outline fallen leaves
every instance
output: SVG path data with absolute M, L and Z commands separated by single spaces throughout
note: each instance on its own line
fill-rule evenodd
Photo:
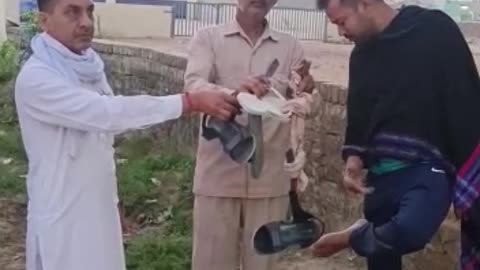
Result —
M 120 165 L 127 163 L 129 161 L 126 159 L 122 159 L 120 158 L 116 160 L 116 163 Z
M 153 184 L 157 186 L 160 186 L 161 184 L 161 182 L 156 178 L 152 178 L 150 179 Z
M 12 163 L 13 159 L 11 158 L 0 158 L 0 163 L 4 165 L 8 165 Z

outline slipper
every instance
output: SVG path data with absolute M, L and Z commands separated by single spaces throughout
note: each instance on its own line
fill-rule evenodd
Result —
M 288 122 L 290 119 L 288 115 L 282 112 L 282 108 L 287 102 L 275 96 L 269 95 L 264 97 L 260 99 L 256 96 L 252 94 L 242 92 L 237 95 L 237 99 L 243 109 L 249 114 L 275 118 L 283 122 Z

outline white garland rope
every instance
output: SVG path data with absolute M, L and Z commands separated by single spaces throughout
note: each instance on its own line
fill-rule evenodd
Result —
M 292 78 L 289 83 L 290 88 L 293 90 L 293 98 L 289 100 L 284 108 L 284 112 L 290 116 L 291 130 L 290 142 L 294 157 L 294 161 L 289 164 L 286 160 L 283 167 L 290 175 L 291 179 L 298 179 L 297 186 L 297 191 L 304 192 L 309 182 L 309 178 L 304 171 L 304 167 L 307 161 L 306 154 L 304 150 L 305 119 L 316 110 L 315 105 L 319 104 L 320 95 L 317 89 L 314 89 L 312 93 L 298 92 L 298 89 L 301 79 L 300 75 L 293 73 Z
M 242 107 L 249 113 L 259 115 L 268 115 L 282 121 L 290 122 L 291 129 L 290 140 L 290 147 L 293 152 L 294 158 L 293 162 L 284 161 L 284 170 L 290 174 L 291 179 L 298 179 L 297 184 L 297 191 L 301 192 L 305 191 L 309 182 L 309 178 L 304 171 L 304 167 L 307 161 L 306 154 L 304 150 L 304 144 L 305 122 L 306 118 L 313 114 L 317 111 L 321 98 L 317 89 L 313 89 L 312 93 L 299 92 L 299 86 L 302 80 L 301 76 L 294 71 L 288 85 L 293 91 L 293 98 L 288 100 L 281 98 L 275 88 L 271 90 L 277 95 L 273 97 L 265 97 L 259 100 L 254 94 L 244 93 L 238 93 L 237 98 Z M 282 102 L 281 111 L 276 109 L 275 100 L 280 99 Z

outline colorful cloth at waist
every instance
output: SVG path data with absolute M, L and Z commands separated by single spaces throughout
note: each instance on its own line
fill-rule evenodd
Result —
M 380 161 L 375 164 L 371 166 L 370 170 L 373 174 L 380 175 L 389 173 L 397 171 L 406 168 L 410 166 L 410 163 L 394 159 L 381 159 Z
M 454 203 L 456 214 L 464 219 L 468 219 L 468 211 L 479 197 L 480 195 L 480 143 L 466 163 L 460 169 L 457 176 L 457 180 L 455 184 Z M 467 233 L 462 230 L 461 245 L 461 270 L 476 270 L 480 269 L 480 247 L 476 246 Z
M 418 139 L 409 137 L 389 134 L 382 133 L 374 137 L 369 147 L 368 147 L 366 156 L 368 164 L 374 164 L 377 160 L 384 159 L 393 159 L 407 163 L 428 162 L 440 166 L 450 174 L 455 175 L 455 168 L 443 155 L 436 147 L 428 143 Z

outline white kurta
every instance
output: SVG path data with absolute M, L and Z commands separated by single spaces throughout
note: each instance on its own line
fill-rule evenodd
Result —
M 130 129 L 139 128 L 177 118 L 182 114 L 182 101 L 179 95 L 163 97 L 139 96 L 128 97 L 101 95 L 96 91 L 97 85 L 76 85 L 70 82 L 56 70 L 33 57 L 24 66 L 17 79 L 15 97 L 23 141 L 28 157 L 29 165 L 27 183 L 29 200 L 28 211 L 27 256 L 27 270 L 124 270 L 125 266 L 121 227 L 117 207 L 117 186 L 115 172 L 113 141 L 113 134 Z

